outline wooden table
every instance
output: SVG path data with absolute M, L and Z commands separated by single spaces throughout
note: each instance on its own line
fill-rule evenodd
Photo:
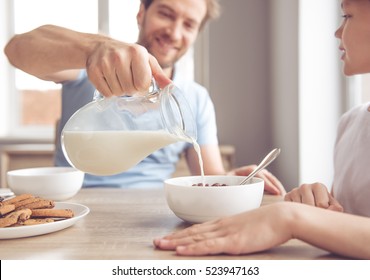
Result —
M 188 225 L 175 216 L 168 207 L 165 200 L 163 189 L 121 189 L 91 188 L 81 190 L 70 202 L 80 203 L 89 207 L 91 212 L 84 218 L 71 227 L 60 231 L 45 235 L 18 239 L 0 240 L 0 259 L 5 260 L 47 259 L 56 260 L 62 259 L 77 260 L 84 259 L 88 260 L 109 259 L 133 260 L 208 259 L 242 259 L 265 260 L 278 259 L 282 260 L 329 259 L 338 259 L 339 257 L 297 240 L 292 240 L 274 249 L 260 253 L 248 255 L 236 256 L 221 255 L 217 256 L 197 257 L 190 258 L 177 256 L 171 251 L 154 250 L 152 243 L 153 239 L 167 234 L 178 229 L 183 228 Z M 272 203 L 282 198 L 274 196 L 265 196 L 263 203 Z

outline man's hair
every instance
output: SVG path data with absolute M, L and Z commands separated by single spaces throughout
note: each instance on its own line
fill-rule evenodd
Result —
M 215 19 L 219 17 L 221 9 L 219 2 L 219 0 L 205 0 L 207 5 L 207 11 L 205 16 L 201 24 L 201 28 L 205 25 L 207 21 Z M 147 10 L 154 0 L 140 0 L 143 5 Z

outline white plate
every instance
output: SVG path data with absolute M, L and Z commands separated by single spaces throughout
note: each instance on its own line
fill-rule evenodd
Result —
M 27 237 L 41 235 L 58 231 L 64 229 L 73 225 L 79 220 L 85 216 L 90 212 L 89 208 L 85 206 L 80 204 L 59 202 L 55 202 L 55 209 L 71 209 L 74 213 L 74 217 L 67 219 L 50 223 L 43 224 L 37 225 L 23 226 L 3 228 L 0 228 L 0 239 L 9 239 Z
M 0 197 L 2 197 L 6 198 L 14 195 L 14 193 L 8 188 L 4 188 L 0 187 Z

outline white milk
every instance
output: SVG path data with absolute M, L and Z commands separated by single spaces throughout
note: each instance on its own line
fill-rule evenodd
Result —
M 180 141 L 186 141 L 192 143 L 197 154 L 202 178 L 202 182 L 204 186 L 204 171 L 202 158 L 199 144 L 193 138 L 189 139 L 179 137 L 164 131 L 72 131 L 64 131 L 62 139 L 64 148 L 70 162 L 74 167 L 84 172 L 96 175 L 114 175 L 125 171 L 134 166 L 150 154 L 159 149 L 170 144 Z
M 111 175 L 120 173 L 129 169 L 137 164 L 146 157 L 155 151 L 167 145 L 180 141 L 185 141 L 187 140 L 164 131 L 77 131 L 64 131 L 62 139 L 65 151 L 74 167 L 84 172 L 96 175 Z
M 192 141 L 192 143 L 196 152 L 198 156 L 199 166 L 200 166 L 202 182 L 203 186 L 205 185 L 204 176 L 204 171 L 203 162 L 201 154 L 200 146 L 199 145 L 196 141 L 195 139 L 191 139 Z

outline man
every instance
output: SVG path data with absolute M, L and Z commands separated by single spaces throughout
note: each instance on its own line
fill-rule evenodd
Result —
M 81 33 L 55 26 L 42 26 L 30 32 L 14 36 L 5 49 L 5 53 L 14 66 L 42 79 L 62 83 L 62 114 L 59 133 L 70 116 L 81 107 L 91 101 L 95 88 L 106 97 L 147 91 L 153 76 L 160 87 L 164 87 L 172 80 L 185 94 L 194 113 L 197 127 L 197 141 L 201 148 L 205 174 L 225 174 L 218 145 L 214 107 L 207 90 L 195 82 L 184 80 L 177 76 L 175 64 L 194 43 L 199 32 L 209 19 L 217 18 L 219 11 L 218 0 L 141 0 L 140 8 L 137 17 L 139 32 L 137 44 L 127 44 L 102 35 Z M 141 186 L 163 186 L 163 180 L 171 176 L 181 153 L 185 151 L 188 166 L 192 174 L 201 174 L 197 154 L 191 145 L 179 142 L 155 152 L 131 169 L 121 174 L 107 177 L 101 177 L 85 174 L 85 186 L 103 185 L 132 187 Z M 284 190 L 281 183 L 271 174 L 265 170 L 259 174 L 266 182 L 266 190 L 275 194 L 283 194 Z M 56 165 L 68 165 L 59 144 L 57 148 Z M 241 175 L 249 174 L 255 166 L 246 166 L 231 173 Z

